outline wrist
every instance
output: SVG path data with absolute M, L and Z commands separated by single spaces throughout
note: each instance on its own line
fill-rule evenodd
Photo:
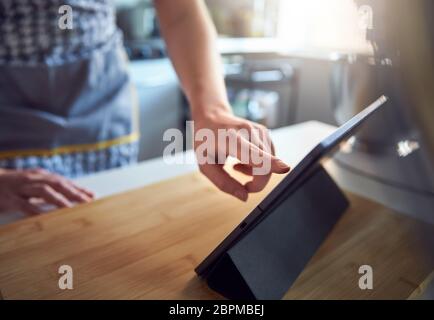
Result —
M 233 114 L 232 109 L 228 101 L 223 101 L 201 100 L 197 100 L 190 103 L 190 107 L 193 120 L 199 120 L 214 119 L 214 118 L 224 114 Z

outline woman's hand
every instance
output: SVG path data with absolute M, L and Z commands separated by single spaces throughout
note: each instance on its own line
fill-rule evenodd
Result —
M 274 153 L 274 148 L 267 128 L 259 124 L 234 116 L 229 107 L 212 108 L 213 112 L 193 114 L 195 134 L 194 145 L 199 165 L 200 171 L 221 190 L 234 196 L 243 201 L 247 200 L 249 193 L 259 192 L 264 189 L 270 178 L 272 173 L 284 174 L 290 170 L 289 166 L 276 157 Z M 241 162 L 235 165 L 234 169 L 247 175 L 252 176 L 252 180 L 244 185 L 229 175 L 223 168 L 226 160 L 229 156 L 237 159 Z M 208 137 L 212 131 L 216 143 L 206 145 Z M 192 110 L 209 110 L 209 108 L 195 108 Z M 223 133 L 226 137 L 222 140 Z
M 29 214 L 37 214 L 41 213 L 39 206 L 34 202 L 38 202 L 53 205 L 59 208 L 65 208 L 72 207 L 74 203 L 83 203 L 90 202 L 94 197 L 93 193 L 76 185 L 65 178 L 41 169 L 21 170 L 8 170 L 0 169 L 0 211 L 20 211 Z

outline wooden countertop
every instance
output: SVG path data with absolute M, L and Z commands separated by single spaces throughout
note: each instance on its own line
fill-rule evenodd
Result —
M 218 191 L 200 174 L 194 173 L 74 208 L 29 219 L 0 228 L 0 291 L 3 299 L 214 299 L 220 297 L 209 289 L 204 282 L 197 278 L 193 270 L 198 264 L 249 212 L 282 177 L 275 176 L 265 192 L 253 196 L 246 204 Z M 351 195 L 352 205 L 285 297 L 289 299 L 319 298 L 348 299 L 374 298 L 391 299 L 404 299 L 410 296 L 434 269 L 434 253 L 429 244 L 434 235 L 432 227 L 403 216 L 395 214 L 377 204 Z M 363 291 L 358 288 L 358 267 L 369 263 L 374 269 L 374 290 Z M 58 287 L 58 267 L 65 264 L 72 266 L 74 273 L 74 289 L 61 291 Z

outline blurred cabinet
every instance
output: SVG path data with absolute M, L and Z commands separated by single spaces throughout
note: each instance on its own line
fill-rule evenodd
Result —
M 139 161 L 141 161 L 162 156 L 164 148 L 168 144 L 163 142 L 163 134 L 167 129 L 176 128 L 182 129 L 182 111 L 181 94 L 178 80 L 169 59 L 158 59 L 154 60 L 148 60 L 134 61 L 130 63 L 130 75 L 138 94 L 140 108 L 139 117 L 141 138 L 140 138 Z

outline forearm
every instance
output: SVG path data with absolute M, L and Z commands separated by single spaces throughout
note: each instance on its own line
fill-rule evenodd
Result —
M 228 148 L 226 143 L 222 144 L 216 143 L 204 153 L 197 148 L 201 143 L 195 144 L 200 171 L 222 191 L 233 195 L 243 201 L 247 200 L 249 192 L 261 192 L 267 183 L 272 173 L 285 173 L 289 170 L 288 166 L 274 156 L 274 150 L 267 129 L 260 125 L 237 117 L 232 114 L 225 87 L 221 62 L 216 46 L 216 33 L 202 0 L 154 0 L 158 14 L 162 33 L 166 41 L 169 54 L 179 77 L 184 91 L 189 101 L 195 125 L 195 133 L 204 128 L 210 130 L 217 136 L 221 130 L 236 133 L 230 137 L 236 144 L 237 148 Z M 233 167 L 237 171 L 252 176 L 252 180 L 244 185 L 231 176 L 224 168 L 224 163 L 229 156 L 239 158 L 241 167 Z M 247 129 L 253 139 L 249 140 L 238 129 Z M 240 154 L 247 150 L 247 162 Z M 218 163 L 206 161 L 210 159 L 224 160 Z M 260 159 L 260 165 L 252 159 Z M 261 173 L 256 170 L 259 165 Z
M 155 0 L 155 4 L 159 17 L 162 33 L 166 41 L 169 54 L 180 79 L 182 87 L 188 99 L 194 115 L 201 115 L 221 110 L 230 110 L 223 78 L 223 73 L 219 55 L 216 46 L 216 33 L 205 6 L 202 0 Z

